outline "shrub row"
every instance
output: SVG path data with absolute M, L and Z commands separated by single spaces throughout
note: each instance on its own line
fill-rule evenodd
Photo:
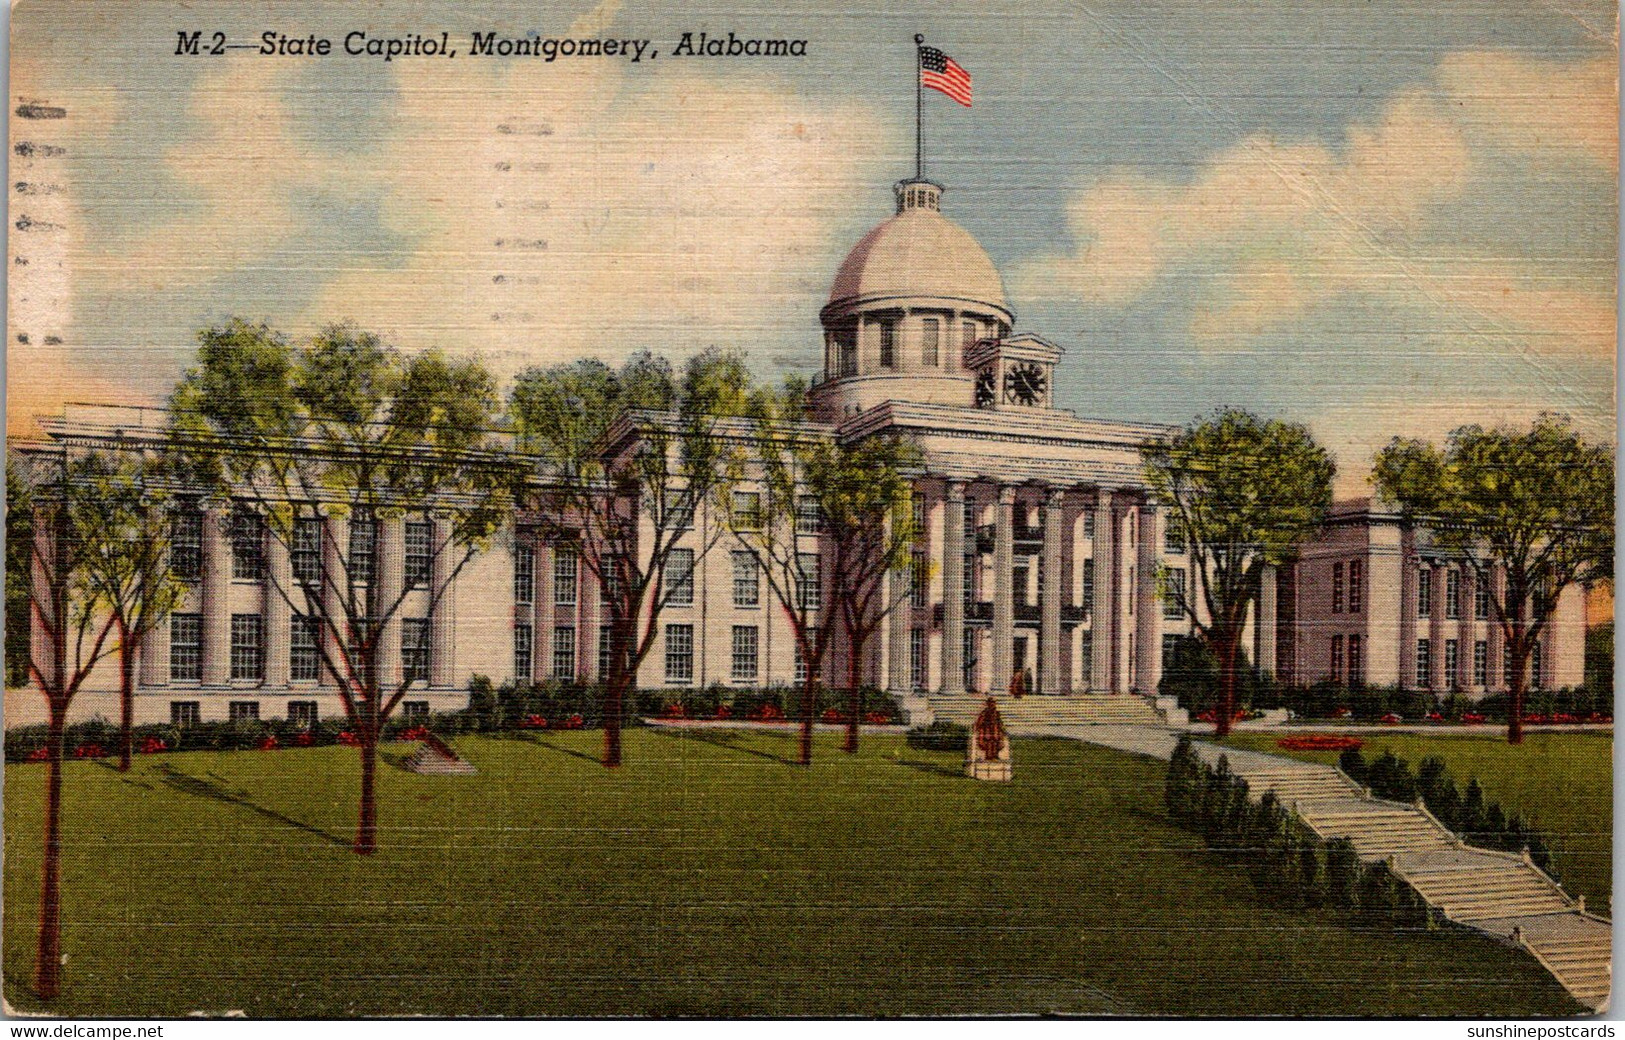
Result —
M 738 689 L 721 684 L 713 684 L 704 687 L 639 690 L 638 711 L 643 717 L 662 718 L 768 720 L 798 720 L 801 707 L 801 690 L 779 685 L 757 688 Z M 882 690 L 869 685 L 860 689 L 860 719 L 866 723 L 891 724 L 901 721 L 901 713 L 895 701 Z M 822 688 L 816 696 L 815 717 L 820 721 L 844 721 L 850 706 L 850 690 L 838 688 Z
M 1338 766 L 1352 779 L 1370 789 L 1375 796 L 1411 804 L 1419 799 L 1443 825 L 1465 838 L 1470 844 L 1517 853 L 1527 849 L 1533 862 L 1555 879 L 1547 838 L 1516 814 L 1507 814 L 1497 802 L 1487 801 L 1476 778 L 1470 779 L 1464 793 L 1447 774 L 1444 762 L 1436 757 L 1423 758 L 1414 773 L 1407 761 L 1387 750 L 1368 763 L 1357 747 L 1342 752 Z
M 1245 866 L 1261 895 L 1273 905 L 1297 908 L 1327 906 L 1352 912 L 1367 920 L 1411 928 L 1434 927 L 1439 919 L 1423 898 L 1380 863 L 1364 864 L 1348 839 L 1321 840 L 1268 791 L 1258 803 L 1250 800 L 1247 782 L 1231 773 L 1226 757 L 1215 768 L 1201 761 L 1187 737 L 1182 737 L 1169 763 L 1165 786 L 1165 805 L 1171 817 L 1183 827 L 1202 835 L 1211 849 Z
M 963 753 L 968 749 L 969 731 L 967 727 L 961 724 L 946 720 L 937 720 L 926 726 L 921 726 L 910 729 L 906 736 L 907 746 L 920 750 L 956 752 Z
M 205 722 L 192 725 L 149 724 L 133 727 L 133 745 L 137 754 L 208 750 L 248 750 L 295 747 L 319 747 L 350 743 L 350 724 L 345 719 L 325 719 L 311 725 L 275 720 L 249 720 Z M 67 757 L 88 758 L 117 757 L 120 739 L 118 726 L 102 717 L 68 726 L 65 731 L 65 748 Z M 32 761 L 44 755 L 49 729 L 43 724 L 8 729 L 4 735 L 4 756 L 7 763 Z M 459 733 L 462 713 L 447 713 L 424 718 L 392 719 L 385 729 L 386 741 L 416 727 L 425 726 L 439 733 Z

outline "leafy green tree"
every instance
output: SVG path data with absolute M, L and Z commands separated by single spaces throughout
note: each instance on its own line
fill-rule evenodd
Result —
M 30 600 L 29 581 L 33 531 L 32 489 L 27 467 L 8 451 L 6 458 L 6 510 L 5 515 L 6 555 L 5 672 L 6 687 L 20 687 L 29 683 Z
M 200 332 L 198 360 L 170 398 L 173 465 L 193 481 L 201 481 L 216 501 L 233 503 L 251 522 L 229 527 L 235 550 L 257 556 L 268 537 L 310 562 L 288 574 L 267 567 L 264 579 L 303 624 L 313 625 L 320 659 L 336 687 L 361 755 L 361 787 L 355 852 L 368 855 L 377 848 L 376 756 L 385 725 L 414 680 L 408 669 L 384 669 L 386 641 L 397 639 L 402 609 L 417 584 L 431 617 L 459 574 L 510 517 L 531 465 L 496 434 L 498 400 L 494 379 L 478 360 L 456 360 L 434 350 L 408 356 L 352 325 L 330 325 L 299 346 L 269 327 L 235 320 Z M 433 517 L 423 573 L 399 581 L 373 559 L 394 523 L 409 515 Z M 345 521 L 351 528 L 348 540 L 338 536 Z
M 1511 672 L 1507 740 L 1520 743 L 1530 657 L 1566 589 L 1610 578 L 1613 570 L 1614 502 L 1614 457 L 1610 448 L 1584 443 L 1565 417 L 1545 413 L 1525 431 L 1506 426 L 1488 429 L 1472 424 L 1453 431 L 1442 448 L 1421 440 L 1396 438 L 1376 455 L 1372 481 L 1412 522 L 1428 526 L 1436 544 L 1457 554 L 1473 568 L 1480 588 L 1488 588 L 1493 621 L 1501 627 Z M 1504 582 L 1491 580 L 1497 567 L 1504 569 Z
M 1220 738 L 1228 734 L 1235 710 L 1243 628 L 1266 565 L 1278 565 L 1292 558 L 1298 544 L 1316 531 L 1330 506 L 1335 464 L 1302 425 L 1261 418 L 1239 409 L 1224 409 L 1142 446 L 1142 469 L 1152 494 L 1169 509 L 1168 524 L 1184 533 L 1192 566 L 1188 581 L 1182 587 L 1163 581 L 1163 594 L 1176 603 L 1195 631 L 1212 649 L 1219 663 L 1219 691 L 1215 730 Z
M 40 914 L 35 966 L 35 990 L 44 1000 L 54 999 L 59 994 L 62 965 L 61 938 L 61 816 L 67 715 L 79 690 L 99 663 L 113 652 L 114 615 L 101 607 L 91 568 L 92 561 L 119 548 L 101 524 L 99 502 L 107 461 L 99 456 L 88 456 L 59 444 L 32 450 L 23 462 L 29 472 L 23 479 L 32 487 L 33 526 L 27 547 L 28 591 L 32 628 L 29 671 L 47 701 L 46 785 Z
M 611 769 L 622 764 L 621 721 L 640 667 L 655 645 L 663 612 L 677 595 L 692 590 L 693 572 L 728 531 L 726 524 L 695 522 L 701 505 L 720 504 L 719 493 L 739 453 L 727 430 L 742 412 L 749 385 L 749 374 L 739 353 L 714 350 L 690 358 L 679 380 L 667 362 L 645 351 L 634 355 L 618 371 L 594 359 L 524 371 L 510 393 L 509 412 L 522 448 L 544 457 L 544 478 L 536 493 L 534 519 L 547 539 L 575 547 L 578 561 L 600 586 L 609 624 L 608 674 L 601 677 L 605 739 L 602 762 Z

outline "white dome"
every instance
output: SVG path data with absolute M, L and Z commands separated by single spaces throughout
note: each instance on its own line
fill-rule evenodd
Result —
M 829 306 L 861 304 L 889 299 L 934 298 L 986 305 L 1008 314 L 1002 282 L 994 264 L 976 240 L 961 227 L 942 216 L 934 206 L 908 206 L 870 231 L 855 245 L 837 272 L 829 298 Z

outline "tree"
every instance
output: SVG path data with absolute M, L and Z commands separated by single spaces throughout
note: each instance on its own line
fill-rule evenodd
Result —
M 100 526 L 96 501 L 105 460 L 73 454 L 65 445 L 30 452 L 28 482 L 33 486 L 33 536 L 27 546 L 30 572 L 29 598 L 33 629 L 29 673 L 47 700 L 48 722 L 42 887 L 35 969 L 35 991 L 48 1001 L 59 993 L 61 968 L 61 819 L 67 714 L 77 693 L 100 661 L 112 652 L 113 616 L 99 607 L 87 563 L 109 548 L 106 530 Z
M 1472 424 L 1453 431 L 1443 449 L 1417 439 L 1396 438 L 1376 455 L 1372 479 L 1381 494 L 1399 507 L 1404 517 L 1431 530 L 1434 544 L 1459 556 L 1472 567 L 1480 588 L 1488 589 L 1493 621 L 1502 629 L 1510 671 L 1508 741 L 1520 743 L 1529 658 L 1565 589 L 1605 579 L 1613 572 L 1614 496 L 1613 455 L 1609 448 L 1583 443 L 1566 417 L 1547 413 L 1537 418 L 1526 432 L 1507 426 L 1488 429 Z M 1491 580 L 1495 569 L 1504 568 L 1504 581 Z
M 206 522 L 223 525 L 233 551 L 258 572 L 317 649 L 324 672 L 333 680 L 355 738 L 362 766 L 355 852 L 369 855 L 377 845 L 376 755 L 386 724 L 417 676 L 400 658 L 403 607 L 412 599 L 431 619 L 458 575 L 509 517 L 531 466 L 496 435 L 497 397 L 494 379 L 478 360 L 454 360 L 435 350 L 408 356 L 352 325 L 331 325 L 297 348 L 273 329 L 235 320 L 200 332 L 198 364 L 186 373 L 171 398 L 171 434 L 178 469 L 209 489 L 216 505 Z M 292 565 L 265 566 L 267 538 Z M 413 537 L 413 569 L 406 570 L 402 539 Z M 404 535 L 407 516 L 423 517 Z
M 609 769 L 622 764 L 621 721 L 640 667 L 654 647 L 664 609 L 683 593 L 692 593 L 694 571 L 727 531 L 726 525 L 710 523 L 693 530 L 698 507 L 713 503 L 738 453 L 723 428 L 741 412 L 750 380 L 741 355 L 712 349 L 690 359 L 679 382 L 668 363 L 645 351 L 634 355 L 617 371 L 594 359 L 521 372 L 510 395 L 509 410 L 521 446 L 546 458 L 544 478 L 536 495 L 535 520 L 546 539 L 574 547 L 578 562 L 599 584 L 609 620 L 608 674 L 601 678 L 605 738 L 602 761 Z
M 30 597 L 29 583 L 31 566 L 33 509 L 28 467 L 8 452 L 6 458 L 6 499 L 5 516 L 6 550 L 5 679 L 7 688 L 25 686 L 31 681 L 29 669 Z
M 1216 719 L 1217 736 L 1227 736 L 1234 715 L 1243 628 L 1265 567 L 1289 561 L 1298 543 L 1316 531 L 1330 506 L 1335 464 L 1302 425 L 1261 418 L 1239 409 L 1221 409 L 1142 447 L 1142 468 L 1151 493 L 1169 509 L 1168 523 L 1184 534 L 1193 567 L 1185 585 L 1162 581 L 1162 594 L 1177 604 L 1195 631 L 1211 648 L 1219 663 L 1219 691 Z
M 923 582 L 925 574 L 911 574 L 920 535 L 913 520 L 911 475 L 921 470 L 922 454 L 910 440 L 888 436 L 843 443 L 834 439 L 805 438 L 788 442 L 790 452 L 799 454 L 806 495 L 814 501 L 821 525 L 821 554 L 832 577 L 827 598 L 841 622 L 847 658 L 848 709 L 843 750 L 854 754 L 858 748 L 864 652 L 881 623 L 910 597 L 908 578 Z
M 120 680 L 120 772 L 131 769 L 133 746 L 135 666 L 147 636 L 181 604 L 185 589 L 170 569 L 166 547 L 169 530 L 163 503 L 169 496 L 155 460 L 136 443 L 108 452 L 91 453 L 79 462 L 80 479 L 88 490 L 82 509 L 98 533 L 96 546 L 82 561 L 87 592 L 94 608 L 106 611 L 112 619 L 117 640 Z

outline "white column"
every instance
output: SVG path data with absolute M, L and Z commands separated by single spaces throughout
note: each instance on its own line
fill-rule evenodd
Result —
M 940 689 L 946 696 L 965 693 L 963 660 L 964 608 L 964 561 L 965 485 L 963 481 L 949 481 L 943 519 L 943 631 L 941 651 L 942 673 Z
M 1133 651 L 1138 640 L 1130 635 L 1135 632 L 1131 606 L 1134 600 L 1137 571 L 1129 542 L 1134 530 L 1133 520 L 1127 506 L 1113 516 L 1114 536 L 1114 586 L 1118 590 L 1115 599 L 1113 626 L 1113 661 L 1114 671 L 1112 688 L 1114 692 L 1127 692 L 1132 686 Z
M 1113 622 L 1114 602 L 1114 571 L 1113 567 L 1115 534 L 1113 492 L 1103 488 L 1098 491 L 1093 536 L 1092 564 L 1094 587 L 1094 600 L 1091 606 L 1092 673 L 1090 683 L 1092 691 L 1098 693 L 1112 693 L 1115 634 Z
M 1429 631 L 1430 649 L 1430 688 L 1437 693 L 1449 689 L 1445 672 L 1446 610 L 1446 567 L 1442 564 L 1434 564 L 1432 568 L 1431 610 Z
M 1138 690 L 1143 694 L 1154 695 L 1160 682 L 1161 662 L 1161 643 L 1163 623 L 1162 606 L 1156 595 L 1158 565 L 1162 540 L 1162 517 L 1159 510 L 1148 502 L 1140 504 L 1136 570 L 1136 659 L 1135 669 Z
M 1043 694 L 1058 695 L 1064 691 L 1061 664 L 1061 609 L 1066 598 L 1063 568 L 1064 506 L 1065 494 L 1063 488 L 1052 488 L 1046 493 L 1043 534 L 1043 585 L 1040 591 L 1041 610 L 1039 688 Z
M 1261 569 L 1258 616 L 1258 640 L 1257 665 L 1264 676 L 1272 676 L 1277 672 L 1278 570 L 1272 565 L 1266 565 Z
M 1476 630 L 1474 605 L 1476 596 L 1477 578 L 1475 570 L 1471 564 L 1463 564 L 1460 569 L 1459 590 L 1459 619 L 1456 637 L 1458 645 L 1456 674 L 1451 677 L 1451 684 L 1463 690 L 1471 689 L 1471 666 Z
M 390 691 L 401 681 L 402 671 L 401 640 L 402 612 L 397 605 L 404 591 L 404 517 L 393 512 L 378 518 L 375 580 L 378 586 L 373 602 L 380 614 L 395 608 L 383 626 L 376 650 L 375 663 L 380 690 Z
M 1402 688 L 1409 689 L 1416 687 L 1416 649 L 1418 625 L 1417 610 L 1418 602 L 1419 564 L 1410 551 L 1409 540 L 1412 536 L 1406 535 L 1406 547 L 1401 556 L 1401 586 L 1399 626 L 1399 670 L 1398 683 Z
M 170 645 L 167 617 L 157 619 L 142 640 L 139 681 L 143 687 L 164 686 L 170 681 Z M 162 506 L 151 506 L 149 514 L 152 520 L 152 529 L 158 530 L 163 521 L 165 512 Z M 167 567 L 169 559 L 169 540 L 163 538 L 160 546 L 162 565 Z
M 322 610 L 325 616 L 320 635 L 327 659 L 334 663 L 335 669 L 321 668 L 321 686 L 341 686 L 344 682 L 342 645 L 333 628 L 343 632 L 348 622 L 346 602 L 350 573 L 344 562 L 349 559 L 350 520 L 347 516 L 336 511 L 329 511 L 324 516 L 322 540 Z
M 431 595 L 439 595 L 430 618 L 430 686 L 437 688 L 450 688 L 456 684 L 455 642 L 455 579 L 452 575 L 456 562 L 450 542 L 452 526 L 448 518 L 437 513 L 432 519 Z
M 891 612 L 887 616 L 887 690 L 893 694 L 904 695 L 912 693 L 909 652 L 909 633 L 914 614 L 911 586 L 914 578 L 911 555 L 908 569 L 886 576 L 890 586 L 889 596 L 883 597 L 882 609 L 889 607 Z M 916 486 L 911 493 L 923 498 L 924 491 Z M 920 541 L 921 532 L 916 532 L 916 542 Z
M 206 686 L 226 686 L 230 681 L 230 612 L 229 596 L 231 577 L 232 555 L 227 536 L 228 510 L 218 505 L 212 505 L 204 511 L 202 526 L 202 568 L 201 579 L 202 631 L 201 666 L 202 684 Z
M 1013 628 L 1013 515 L 1015 487 L 999 486 L 996 508 L 993 569 L 992 668 L 989 690 L 994 693 L 1008 689 L 1012 676 Z
M 292 573 L 288 546 L 281 537 L 267 531 L 265 542 L 265 576 L 262 586 L 262 611 L 265 634 L 263 683 L 268 688 L 286 689 L 290 681 L 291 608 L 286 597 L 292 586 Z M 288 536 L 292 537 L 291 527 Z

